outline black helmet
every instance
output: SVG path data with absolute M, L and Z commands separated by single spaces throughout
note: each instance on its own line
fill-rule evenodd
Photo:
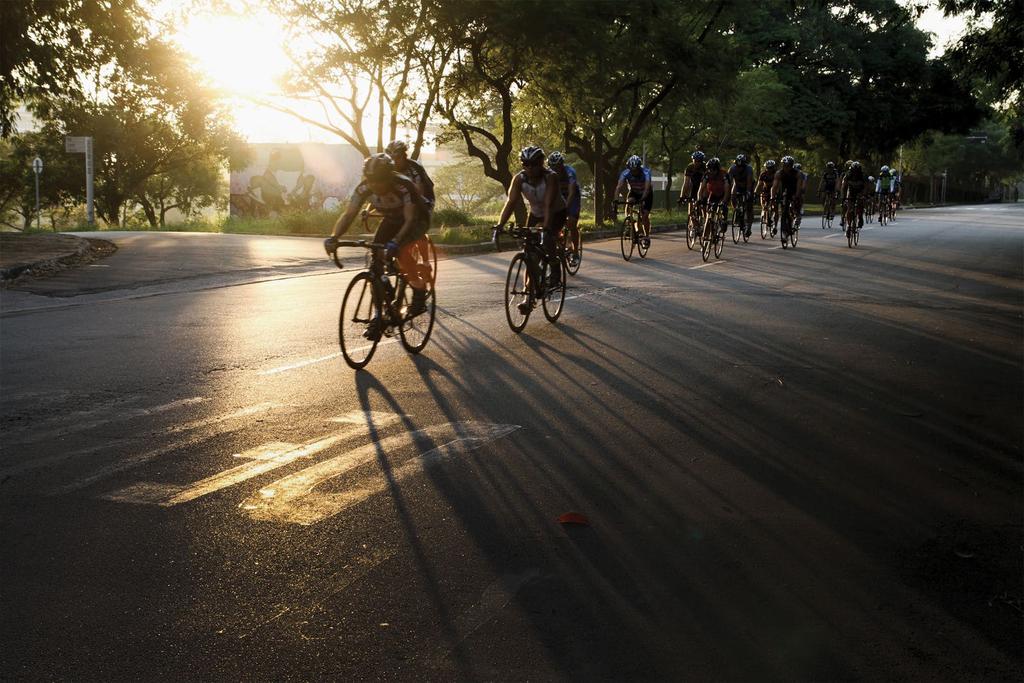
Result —
M 712 157 L 707 163 L 707 168 L 712 171 L 718 171 L 721 167 L 721 163 L 719 157 Z
M 785 166 L 793 166 L 796 160 L 791 156 L 787 155 L 781 159 L 781 163 Z
M 529 165 L 539 160 L 543 162 L 545 154 L 542 148 L 535 146 L 528 146 L 523 148 L 520 154 L 520 158 L 523 165 Z
M 400 140 L 396 140 L 389 143 L 385 149 L 385 152 L 389 155 L 393 157 L 398 154 L 407 155 L 407 143 Z
M 738 154 L 735 159 L 736 164 L 741 166 L 747 163 L 748 160 L 745 154 Z
M 382 153 L 378 153 L 366 158 L 363 165 L 363 175 L 366 180 L 384 180 L 389 178 L 393 175 L 394 169 L 394 163 L 392 159 L 388 154 Z
M 558 166 L 562 166 L 565 162 L 563 154 L 559 151 L 553 151 L 548 157 L 547 162 L 549 167 Z
M 835 167 L 835 163 L 832 161 L 828 161 L 830 162 L 827 162 L 826 166 L 829 170 L 833 170 Z
M 639 156 L 634 154 L 628 158 L 626 164 L 627 168 L 632 170 L 636 170 L 641 168 L 643 164 L 643 159 Z
M 777 166 L 777 162 L 772 159 L 770 159 L 765 162 L 765 168 L 769 169 L 773 169 Z
M 691 158 L 695 161 L 702 161 L 705 159 L 705 155 L 702 151 L 698 150 L 692 153 Z

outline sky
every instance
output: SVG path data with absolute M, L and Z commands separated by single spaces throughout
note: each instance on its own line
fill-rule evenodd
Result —
M 173 38 L 183 49 L 194 57 L 198 67 L 226 97 L 231 107 L 238 132 L 251 142 L 341 142 L 336 135 L 300 121 L 288 114 L 280 113 L 253 103 L 251 97 L 273 97 L 278 91 L 275 81 L 287 72 L 289 64 L 284 48 L 285 35 L 277 20 L 257 11 L 238 17 L 199 11 L 180 24 Z M 936 34 L 931 56 L 941 55 L 948 43 L 964 31 L 964 19 L 944 17 L 934 0 L 918 22 L 920 29 Z M 291 100 L 287 103 L 311 118 L 322 119 L 323 111 L 315 104 Z

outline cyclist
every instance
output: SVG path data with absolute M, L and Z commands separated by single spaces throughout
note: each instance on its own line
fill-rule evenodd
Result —
M 696 209 L 696 200 L 701 181 L 706 171 L 705 160 L 705 155 L 701 150 L 696 150 L 691 155 L 691 162 L 684 170 L 684 176 L 683 185 L 677 203 L 680 206 L 687 202 L 693 202 Z
M 896 205 L 896 209 L 901 209 L 902 191 L 902 178 L 900 173 L 893 167 L 891 171 L 893 178 L 892 196 Z
M 558 174 L 544 165 L 545 157 L 544 150 L 536 146 L 527 146 L 521 150 L 520 157 L 523 170 L 514 176 L 509 188 L 507 200 L 501 212 L 498 225 L 502 227 L 509 218 L 520 201 L 525 201 L 529 209 L 527 227 L 541 226 L 544 233 L 542 244 L 550 263 L 557 263 L 558 258 L 556 250 L 557 236 L 565 226 L 567 211 L 566 204 L 559 189 Z M 559 287 L 561 280 L 561 267 L 551 268 L 552 279 L 550 284 L 554 287 Z M 528 308 L 529 303 L 520 304 Z
M 824 203 L 824 210 L 829 221 L 834 218 L 834 209 L 837 186 L 838 176 L 834 162 L 830 161 L 826 163 L 826 168 L 819 182 L 818 193 L 822 196 Z
M 849 170 L 844 174 L 840 188 L 840 193 L 845 203 L 852 203 L 857 221 L 856 229 L 862 228 L 864 219 L 863 210 L 863 198 L 868 187 L 860 163 L 852 160 L 849 164 Z M 847 232 L 850 226 L 846 226 Z
M 878 199 L 880 213 L 889 209 L 890 198 L 890 194 L 893 188 L 893 176 L 888 165 L 883 165 L 880 170 L 880 174 L 875 183 L 874 190 Z
M 743 154 L 736 155 L 735 161 L 728 171 L 728 175 L 732 182 L 731 191 L 734 205 L 743 201 L 746 215 L 746 225 L 741 227 L 749 238 L 751 234 L 753 201 L 754 177 L 753 170 L 748 163 L 747 157 Z
M 626 168 L 621 174 L 614 193 L 616 198 L 624 189 L 628 188 L 627 202 L 640 203 L 640 225 L 643 231 L 642 239 L 649 248 L 650 240 L 650 213 L 653 203 L 653 195 L 650 169 L 644 166 L 641 157 L 633 154 L 627 161 Z
M 802 178 L 800 172 L 795 169 L 795 159 L 788 155 L 782 158 L 781 167 L 774 176 L 771 192 L 771 201 L 780 203 L 785 195 L 791 198 L 791 211 L 795 212 L 802 198 Z M 773 226 L 772 237 L 777 232 Z
M 373 209 L 383 217 L 373 238 L 373 242 L 386 244 L 388 256 L 397 255 L 398 264 L 404 278 L 414 289 L 409 315 L 417 315 L 425 311 L 426 287 L 429 281 L 417 266 L 415 254 L 429 226 L 425 201 L 412 181 L 396 172 L 393 160 L 387 154 L 377 153 L 364 160 L 362 180 L 354 190 L 346 209 L 335 223 L 331 236 L 324 241 L 325 250 L 330 254 L 337 249 L 338 238 L 348 230 L 365 202 L 369 202 Z M 376 321 L 367 328 L 367 336 L 380 335 L 383 321 Z M 375 258 L 382 259 L 384 255 L 375 251 Z
M 397 139 L 388 144 L 385 151 L 393 160 L 396 171 L 413 181 L 424 200 L 428 211 L 432 213 L 435 202 L 434 184 L 426 172 L 423 166 L 416 161 L 407 157 L 407 143 Z
M 758 181 L 755 187 L 755 193 L 759 195 L 762 215 L 765 215 L 768 210 L 770 201 L 770 194 L 776 172 L 777 166 L 776 161 L 770 159 L 765 162 L 764 167 L 758 177 Z M 773 226 L 772 234 L 774 237 L 775 231 Z
M 731 187 L 729 181 L 729 174 L 723 169 L 719 159 L 715 157 L 707 161 L 707 170 L 701 181 L 698 193 L 698 198 L 706 208 L 713 204 L 721 204 L 723 213 L 723 220 L 720 230 L 723 234 L 728 220 L 728 210 Z
M 580 236 L 578 225 L 581 208 L 581 195 L 576 173 L 573 167 L 566 164 L 562 152 L 554 151 L 548 157 L 548 168 L 555 172 L 558 177 L 560 191 L 567 208 L 566 228 L 570 231 L 570 238 L 574 251 L 570 258 L 578 259 L 580 244 Z
M 803 199 L 807 190 L 809 177 L 807 173 L 802 171 L 802 165 L 799 163 L 795 163 L 794 168 L 798 173 L 800 177 L 799 181 L 800 185 L 798 198 L 794 200 L 794 210 L 796 214 L 795 224 L 799 226 L 801 222 L 803 213 Z

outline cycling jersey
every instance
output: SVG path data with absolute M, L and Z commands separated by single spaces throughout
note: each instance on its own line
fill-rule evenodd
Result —
M 893 179 L 891 175 L 886 173 L 881 174 L 876 181 L 875 191 L 879 193 L 888 193 L 892 186 Z
M 774 180 L 775 175 L 777 171 L 770 171 L 765 168 L 758 177 L 758 181 L 763 184 L 764 188 L 763 193 L 769 193 Z
M 428 206 L 433 206 L 435 200 L 434 185 L 421 164 L 411 159 L 406 159 L 406 168 L 398 172 L 406 176 L 415 183 L 422 187 L 423 198 Z
M 581 207 L 581 197 L 576 173 L 573 167 L 568 165 L 564 165 L 564 173 L 558 173 L 559 179 L 560 189 L 563 199 L 568 200 L 571 187 L 575 185 L 576 189 L 568 206 L 568 217 L 579 218 Z
M 642 192 L 646 189 L 646 184 L 651 181 L 651 174 L 650 169 L 646 167 L 642 167 L 639 174 L 635 174 L 631 169 L 625 169 L 619 177 L 620 182 L 626 181 L 631 192 Z
M 544 213 L 544 199 L 546 194 L 548 173 L 543 174 L 540 179 L 532 182 L 525 171 L 520 172 L 521 182 L 521 190 L 522 194 L 529 204 L 531 215 L 543 221 Z
M 795 169 L 784 167 L 777 171 L 777 176 L 780 182 L 780 188 L 782 192 L 791 196 L 795 196 L 800 179 L 800 174 Z
M 724 196 L 726 189 L 726 185 L 729 177 L 727 172 L 719 168 L 719 171 L 715 173 L 710 172 L 706 173 L 703 180 L 706 184 L 707 190 L 711 201 L 719 201 Z
M 733 163 L 728 172 L 728 177 L 735 182 L 737 191 L 747 191 L 753 189 L 753 169 L 748 165 L 744 164 L 743 168 Z
M 698 185 L 706 170 L 704 163 L 692 162 L 684 169 L 684 175 L 690 178 L 694 185 Z
M 838 178 L 838 174 L 834 170 L 830 171 L 826 170 L 822 177 L 824 192 L 835 192 L 837 182 Z
M 349 202 L 362 206 L 365 202 L 369 202 L 372 208 L 383 216 L 385 220 L 391 219 L 404 221 L 404 212 L 405 206 L 411 204 L 419 208 L 425 207 L 423 199 L 414 185 L 407 177 L 396 174 L 390 183 L 389 188 L 384 194 L 378 195 L 373 193 L 369 184 L 365 181 L 360 183 L 353 192 Z

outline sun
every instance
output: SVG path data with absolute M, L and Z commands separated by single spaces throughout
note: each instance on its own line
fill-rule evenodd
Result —
M 191 17 L 174 38 L 180 47 L 193 58 L 214 87 L 227 96 L 247 95 L 255 97 L 273 95 L 280 90 L 274 81 L 287 73 L 291 65 L 285 50 L 286 34 L 273 16 L 202 14 Z

